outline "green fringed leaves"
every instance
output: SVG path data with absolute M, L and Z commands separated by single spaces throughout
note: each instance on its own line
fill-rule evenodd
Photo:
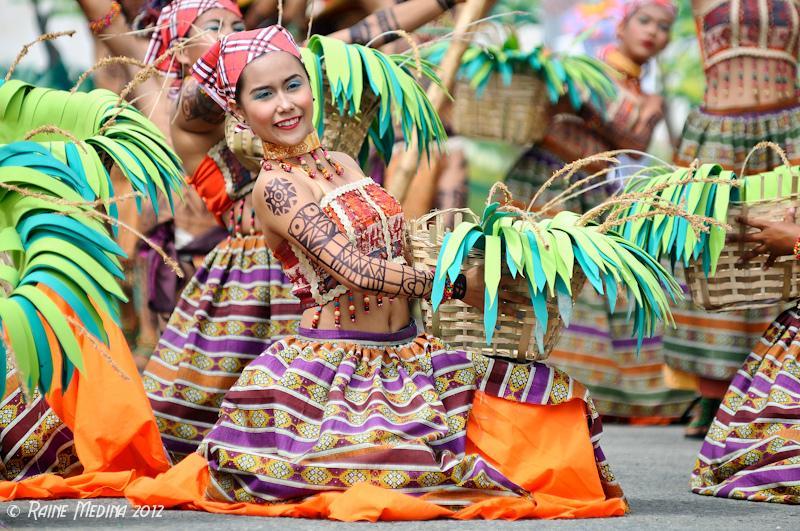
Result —
M 354 117 L 359 112 L 363 95 L 367 89 L 380 99 L 378 114 L 370 128 L 368 136 L 386 161 L 391 158 L 391 146 L 394 142 L 393 120 L 399 123 L 406 143 L 416 140 L 420 153 L 430 154 L 431 145 L 441 146 L 446 139 L 446 134 L 442 123 L 425 92 L 408 69 L 409 57 L 402 55 L 387 55 L 375 49 L 359 45 L 346 44 L 335 39 L 314 35 L 308 42 L 306 49 L 301 50 L 302 58 L 311 81 L 312 90 L 316 99 L 314 122 L 318 132 L 322 134 L 324 126 L 324 84 L 328 85 L 330 99 L 340 114 Z M 434 83 L 441 84 L 429 62 L 422 61 L 422 74 Z
M 7 341 L 2 343 L 2 364 L 10 346 L 24 388 L 30 393 L 37 386 L 45 393 L 49 390 L 55 376 L 60 376 L 63 387 L 67 385 L 74 369 L 83 370 L 81 336 L 87 334 L 100 343 L 109 344 L 100 313 L 108 314 L 118 321 L 117 303 L 126 299 L 116 280 L 123 276 L 119 258 L 124 255 L 103 224 L 92 217 L 94 207 L 91 202 L 99 198 L 76 171 L 35 142 L 17 142 L 0 147 L 0 250 L 8 259 L 0 268 L 0 278 L 6 282 L 6 290 L 0 298 L 0 318 Z M 62 373 L 54 376 L 53 356 L 60 356 Z M 56 297 L 67 306 L 75 319 L 68 318 L 56 302 Z M 54 341 L 48 339 L 47 330 L 53 333 Z
M 134 190 L 148 197 L 154 208 L 158 210 L 158 191 L 164 194 L 172 207 L 173 193 L 180 195 L 184 180 L 180 161 L 161 132 L 142 114 L 127 103 L 120 103 L 118 96 L 111 91 L 99 89 L 87 93 L 62 91 L 36 87 L 17 80 L 0 82 L 0 145 L 21 141 L 28 132 L 43 126 L 54 126 L 72 135 L 80 144 L 56 132 L 40 132 L 33 138 L 57 159 L 70 167 L 80 181 L 99 199 L 106 200 L 114 196 L 108 171 L 113 161 L 131 183 Z M 114 216 L 116 209 L 111 207 L 109 212 Z
M 485 207 L 480 223 L 462 223 L 445 236 L 438 260 L 432 296 L 433 310 L 437 310 L 442 300 L 445 278 L 455 279 L 472 247 L 482 247 L 485 255 L 484 276 L 486 285 L 484 324 L 487 344 L 491 344 L 498 315 L 498 290 L 502 275 L 509 273 L 514 277 L 521 277 L 527 285 L 536 319 L 535 336 L 540 353 L 544 351 L 544 337 L 548 320 L 548 301 L 556 302 L 562 319 L 568 324 L 571 316 L 573 294 L 571 284 L 578 267 L 597 292 L 607 296 L 612 307 L 616 303 L 618 283 L 626 289 L 634 322 L 634 333 L 640 344 L 643 338 L 655 334 L 659 320 L 671 322 L 668 298 L 674 300 L 680 296 L 680 288 L 672 276 L 655 260 L 642 249 L 615 232 L 601 233 L 596 225 L 578 226 L 579 215 L 569 212 L 561 212 L 551 219 L 533 220 L 516 211 L 504 211 L 497 202 Z
M 462 57 L 459 77 L 470 81 L 470 85 L 480 97 L 493 76 L 500 75 L 505 85 L 510 85 L 514 74 L 532 73 L 538 75 L 545 83 L 550 101 L 555 104 L 561 97 L 567 97 L 574 109 L 580 109 L 585 103 L 591 103 L 597 110 L 602 110 L 607 102 L 613 99 L 617 93 L 616 85 L 609 75 L 607 66 L 602 62 L 586 55 L 566 55 L 553 53 L 543 46 L 539 46 L 528 52 L 521 50 L 516 36 L 512 34 L 501 46 L 486 46 L 471 44 Z M 433 63 L 440 63 L 449 44 L 444 42 L 431 48 L 426 57 Z
M 619 228 L 622 236 L 646 250 L 648 254 L 658 260 L 666 256 L 672 264 L 681 263 L 688 267 L 690 261 L 702 258 L 705 276 L 713 276 L 725 241 L 725 228 L 717 225 L 708 226 L 711 219 L 721 224 L 728 224 L 728 206 L 731 200 L 739 200 L 740 194 L 760 197 L 745 180 L 745 186 L 741 190 L 735 187 L 737 178 L 734 172 L 723 170 L 718 164 L 702 164 L 694 173 L 686 167 L 637 179 L 629 183 L 626 192 L 639 192 L 648 199 L 636 202 L 616 214 L 627 221 Z M 706 218 L 710 221 L 703 222 L 697 217 L 694 224 L 684 217 L 662 213 L 659 208 L 661 203 L 673 205 L 685 211 L 685 215 Z M 706 226 L 707 230 L 700 230 L 700 225 Z

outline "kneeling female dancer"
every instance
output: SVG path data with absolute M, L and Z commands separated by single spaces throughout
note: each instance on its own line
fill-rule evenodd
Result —
M 408 266 L 404 215 L 396 200 L 364 174 L 351 158 L 322 148 L 312 126 L 312 92 L 297 47 L 285 29 L 274 26 L 226 36 L 196 63 L 192 72 L 213 100 L 248 124 L 264 143 L 265 159 L 251 198 L 267 242 L 293 284 L 293 291 L 304 307 L 299 333 L 278 341 L 247 366 L 224 400 L 220 417 L 199 448 L 208 460 L 210 479 L 206 496 L 214 500 L 260 503 L 295 502 L 326 491 L 344 491 L 359 482 L 412 495 L 445 507 L 515 504 L 530 509 L 524 516 L 607 516 L 624 513 L 626 505 L 598 445 L 601 427 L 585 388 L 565 374 L 541 363 L 517 364 L 450 349 L 440 339 L 415 329 L 408 302 L 431 294 L 433 273 Z M 447 293 L 482 306 L 484 288 L 481 271 L 473 269 L 445 289 Z

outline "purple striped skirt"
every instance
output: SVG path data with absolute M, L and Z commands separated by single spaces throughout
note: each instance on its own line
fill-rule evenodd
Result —
M 795 504 L 800 503 L 800 364 L 797 360 L 800 356 L 800 314 L 796 308 L 784 312 L 774 321 L 761 339 L 757 342 L 732 381 L 708 433 L 696 462 L 691 481 L 692 491 L 698 494 L 720 497 Z
M 301 499 L 324 491 L 344 490 L 357 483 L 364 482 L 413 495 L 426 495 L 427 500 L 449 506 L 467 505 L 478 496 L 526 496 L 526 492 L 478 454 L 466 453 L 466 430 L 476 390 L 523 404 L 554 405 L 576 398 L 584 400 L 587 413 L 579 422 L 589 422 L 598 476 L 607 492 L 620 492 L 599 447 L 601 427 L 585 388 L 560 371 L 539 363 L 516 364 L 448 349 L 439 339 L 423 333 L 418 335 L 414 324 L 393 334 L 301 329 L 299 333 L 276 342 L 248 366 L 225 397 L 219 420 L 198 450 L 208 459 L 211 478 L 207 496 L 215 500 L 267 503 Z
M 143 374 L 144 385 L 152 406 L 167 450 L 177 459 L 193 452 L 217 420 L 223 396 L 236 381 L 246 365 L 279 338 L 295 333 L 301 312 L 300 304 L 291 294 L 292 285 L 267 247 L 262 234 L 230 238 L 220 243 L 207 257 L 183 291 L 179 302 Z

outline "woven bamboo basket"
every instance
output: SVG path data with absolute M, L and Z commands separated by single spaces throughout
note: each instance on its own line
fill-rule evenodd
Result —
M 499 75 L 492 76 L 480 98 L 467 80 L 458 80 L 454 89 L 453 128 L 461 136 L 504 141 L 512 144 L 524 146 L 531 145 L 544 138 L 549 122 L 549 101 L 545 84 L 540 78 L 532 74 L 514 74 L 510 85 L 506 86 Z
M 691 261 L 686 269 L 686 279 L 694 303 L 706 310 L 720 312 L 768 307 L 780 302 L 788 302 L 800 299 L 800 263 L 792 256 L 779 257 L 771 267 L 765 269 L 766 256 L 761 255 L 742 265 L 736 264 L 750 244 L 726 241 L 719 259 L 715 275 L 709 279 L 704 275 L 702 259 Z M 789 189 L 789 195 L 778 198 L 744 202 L 731 202 L 728 209 L 728 220 L 732 221 L 733 228 L 742 235 L 759 231 L 734 221 L 741 217 L 753 217 L 776 221 L 783 221 L 789 208 L 797 206 L 800 175 L 790 170 L 787 176 L 784 172 L 773 173 L 776 189 L 783 191 Z M 758 144 L 750 152 L 744 162 L 740 179 L 744 179 L 745 169 L 751 156 L 760 149 L 769 148 L 778 154 L 787 168 L 791 166 L 782 148 L 773 142 L 766 141 Z M 749 178 L 748 186 L 754 186 L 753 177 L 757 179 L 760 196 L 764 195 L 767 188 L 765 180 L 770 174 L 762 173 Z M 790 180 L 787 186 L 784 182 L 784 176 Z
M 378 112 L 380 99 L 370 90 L 365 90 L 362 96 L 360 112 L 354 116 L 344 115 L 339 114 L 338 108 L 333 104 L 329 88 L 326 83 L 323 88 L 325 98 L 323 146 L 328 150 L 343 152 L 354 158 L 357 158 L 372 122 Z M 263 152 L 262 142 L 253 132 L 250 128 L 237 128 L 238 121 L 229 115 L 226 119 L 225 130 L 227 145 L 247 169 L 254 171 L 259 171 Z
M 704 275 L 702 258 L 690 262 L 685 271 L 687 283 L 694 303 L 706 310 L 719 312 L 767 307 L 783 301 L 789 302 L 800 298 L 800 262 L 792 256 L 779 257 L 771 267 L 763 269 L 767 257 L 763 255 L 755 258 L 743 265 L 735 265 L 740 257 L 751 244 L 736 242 L 726 242 L 720 255 L 715 276 L 708 278 Z M 791 197 L 747 203 L 731 203 L 728 212 L 728 220 L 734 220 L 740 216 L 755 217 L 782 222 L 788 209 L 797 205 L 798 197 L 796 193 Z M 733 222 L 733 228 L 741 233 L 758 231 L 756 229 Z
M 544 338 L 544 352 L 538 350 L 534 334 L 536 320 L 532 305 L 509 303 L 506 312 L 498 312 L 498 326 L 491 345 L 487 346 L 483 322 L 483 312 L 458 300 L 449 301 L 440 305 L 438 311 L 434 313 L 430 304 L 426 300 L 422 304 L 426 330 L 441 339 L 451 347 L 490 356 L 508 358 L 518 361 L 546 360 L 559 339 L 563 326 L 555 297 L 548 299 L 547 306 L 549 318 Z M 451 209 L 431 213 L 409 223 L 410 242 L 415 266 L 428 270 L 436 266 L 444 235 L 463 220 L 477 221 L 475 214 L 467 209 Z M 474 248 L 463 263 L 465 268 L 484 265 L 483 251 Z M 573 301 L 586 281 L 581 269 L 576 268 L 573 275 L 572 285 Z M 528 298 L 529 294 L 526 286 L 521 281 L 512 288 L 499 287 L 498 296 L 509 289 Z M 503 277 L 510 275 L 504 264 Z

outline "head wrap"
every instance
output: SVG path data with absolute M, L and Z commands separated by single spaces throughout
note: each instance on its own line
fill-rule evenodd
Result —
M 274 25 L 266 28 L 234 33 L 224 37 L 203 55 L 192 68 L 192 74 L 212 99 L 229 112 L 228 99 L 235 99 L 236 86 L 243 70 L 250 62 L 270 52 L 283 51 L 291 54 L 302 61 L 299 50 L 290 33 L 280 26 Z
M 231 0 L 176 0 L 163 8 L 160 14 L 150 41 L 144 62 L 148 64 L 154 63 L 157 58 L 165 53 L 178 40 L 186 36 L 197 18 L 204 13 L 213 9 L 223 9 L 242 17 L 241 13 L 236 3 Z M 180 65 L 172 57 L 168 57 L 156 65 L 157 69 L 171 76 L 179 76 L 181 71 Z
M 626 0 L 622 6 L 622 20 L 625 21 L 641 8 L 649 5 L 653 5 L 661 8 L 669 12 L 673 20 L 677 15 L 677 6 L 673 0 Z

